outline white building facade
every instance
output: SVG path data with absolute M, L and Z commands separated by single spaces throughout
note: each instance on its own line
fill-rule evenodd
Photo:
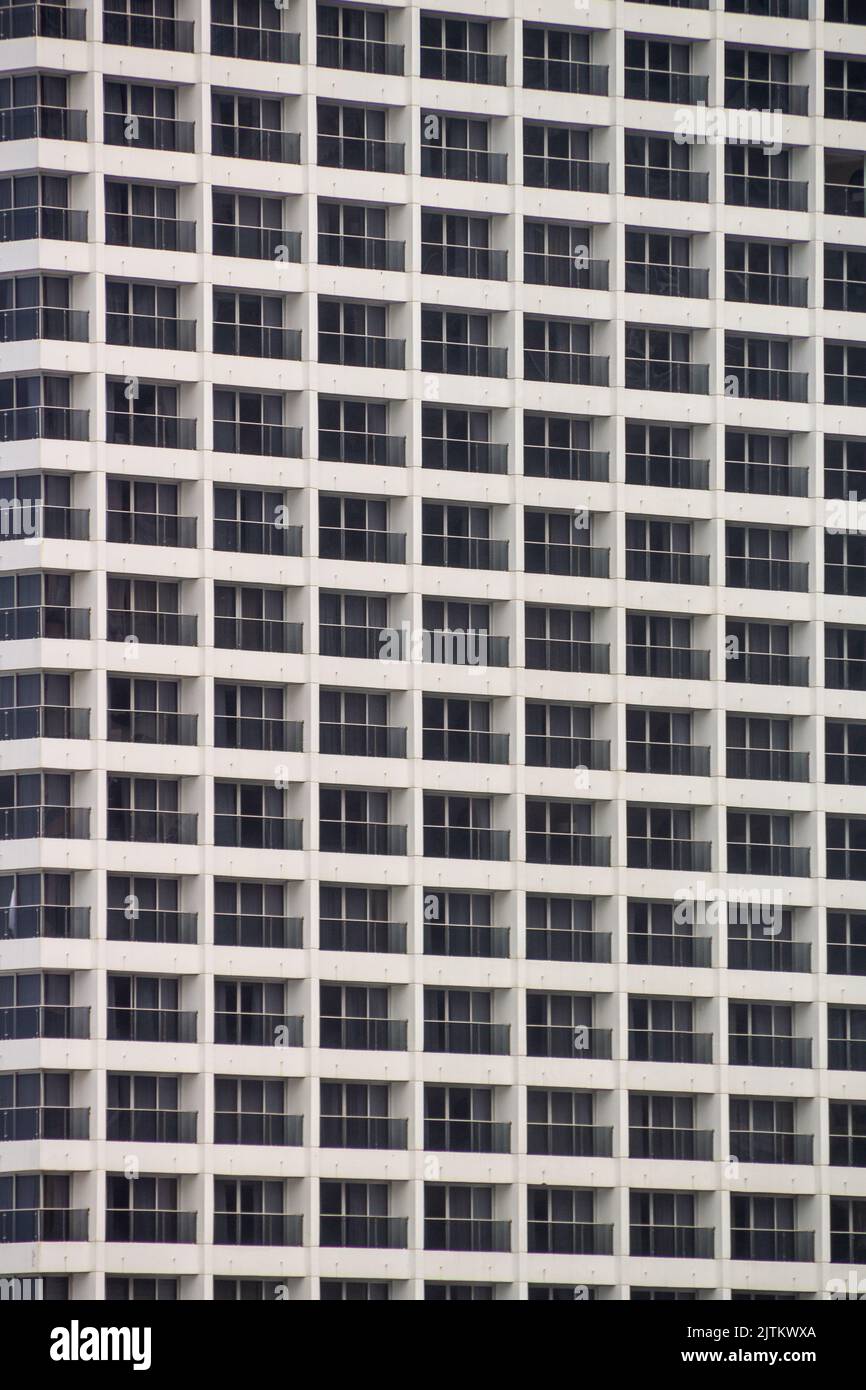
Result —
M 288 0 L 100 0 L 0 7 L 0 502 L 0 1271 L 10 1295 L 78 1299 L 600 1299 L 848 1296 L 866 1274 L 866 227 L 866 26 L 852 0 L 739 0 L 724 7 L 560 0 L 370 5 Z

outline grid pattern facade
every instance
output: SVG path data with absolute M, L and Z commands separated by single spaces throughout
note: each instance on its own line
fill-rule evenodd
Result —
M 866 1276 L 866 404 L 865 29 L 855 0 L 748 0 L 717 6 L 527 0 L 373 6 L 244 0 L 100 0 L 83 7 L 0 6 L 0 503 L 0 1276 L 52 1298 L 311 1299 L 826 1298 Z

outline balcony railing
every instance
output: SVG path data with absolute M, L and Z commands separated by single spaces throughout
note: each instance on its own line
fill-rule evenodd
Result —
M 448 923 L 424 921 L 424 955 L 489 959 L 506 959 L 509 954 L 510 933 L 508 928 L 486 925 L 455 922 Z
M 825 780 L 829 783 L 840 785 L 862 786 L 866 785 L 866 754 L 841 754 L 827 752 L 825 756 Z
M 318 262 L 322 264 L 350 268 L 403 271 L 405 267 L 405 243 L 380 237 L 320 232 L 318 234 Z
M 427 372 L 503 378 L 507 375 L 507 349 L 463 342 L 444 342 L 440 340 L 423 340 L 421 369 Z
M 319 1243 L 324 1248 L 408 1249 L 408 1218 L 392 1216 L 341 1215 L 321 1213 L 319 1220 Z
M 169 1009 L 114 1007 L 110 1005 L 107 1010 L 107 1037 L 112 1040 L 151 1042 L 195 1043 L 197 1030 L 197 1016 L 195 1012 Z
M 773 558 L 730 556 L 726 556 L 726 585 L 730 587 L 797 592 L 808 592 L 809 563 Z
M 181 449 L 194 449 L 196 445 L 196 419 L 140 412 L 114 411 L 109 410 L 106 415 L 107 425 L 106 443 L 112 444 Z
M 506 570 L 508 566 L 508 541 L 483 537 L 449 536 L 438 534 L 423 533 L 422 538 L 422 565 L 489 570 Z
M 530 1121 L 527 1125 L 527 1150 L 528 1154 L 575 1157 L 609 1157 L 612 1153 L 612 1127 L 606 1127 L 581 1124 L 551 1123 L 538 1123 Z
M 825 399 L 826 403 L 854 407 L 861 407 L 866 406 L 866 376 L 851 373 L 844 375 L 824 372 Z
M 220 946 L 234 946 L 277 949 L 300 949 L 303 944 L 303 919 L 298 917 L 274 916 L 255 914 L 231 914 L 215 912 L 214 917 L 214 944 Z
M 725 460 L 725 490 L 730 492 L 747 493 L 774 496 L 790 496 L 803 497 L 808 496 L 809 468 L 784 464 L 754 463 L 737 460 Z
M 760 272 L 727 269 L 725 273 L 725 297 L 727 301 L 789 307 L 806 307 L 808 290 L 808 279 L 803 277 Z
M 445 147 L 421 144 L 421 176 L 474 182 L 505 183 L 507 178 L 507 156 L 503 153 L 494 153 L 482 150 L 452 147 Z
M 731 1260 L 792 1261 L 812 1263 L 814 1259 L 814 1232 L 767 1229 L 748 1229 L 731 1227 Z
M 698 394 L 707 394 L 709 389 L 709 368 L 707 364 L 696 364 L 675 360 L 659 360 L 625 357 L 625 388 L 631 390 L 646 390 Z
M 627 839 L 627 862 L 629 868 L 708 872 L 711 868 L 711 843 L 693 840 L 629 835 Z
M 90 935 L 90 907 L 74 907 L 65 905 L 40 903 L 0 908 L 0 938 L 5 940 L 44 938 L 73 939 L 87 939 Z
M 426 1118 L 424 1126 L 424 1146 L 426 1151 L 469 1153 L 510 1153 L 510 1142 L 511 1126 L 509 1122 L 479 1121 L 439 1118 Z M 438 1051 L 445 1050 L 467 1051 L 471 1049 L 443 1049 L 435 1048 L 430 1050 Z
M 609 481 L 609 452 L 583 449 L 574 449 L 524 444 L 524 472 L 526 476 L 552 478 L 575 481 Z
M 405 758 L 406 754 L 407 731 L 405 727 L 382 725 L 346 723 L 333 723 L 325 721 L 319 724 L 320 753 L 352 756 Z
M 866 1039 L 844 1039 L 829 1037 L 828 1042 L 828 1065 L 829 1069 L 866 1071 Z
M 572 769 L 583 767 L 592 770 L 610 770 L 610 741 L 589 738 L 552 735 L 547 736 L 526 733 L 526 765 L 538 767 L 556 767 Z
M 609 386 L 609 358 L 584 353 L 527 349 L 524 353 L 524 375 L 526 380 L 600 387 Z
M 0 109 L 0 142 L 21 140 L 33 138 L 69 141 L 87 141 L 87 111 L 69 109 L 59 106 L 35 105 L 7 107 Z
M 421 272 L 425 274 L 480 279 L 505 280 L 507 276 L 507 251 L 463 245 L 421 242 Z
M 612 1030 L 580 1025 L 557 1024 L 547 1025 L 529 1023 L 526 1030 L 527 1055 L 531 1057 L 572 1058 L 579 1060 L 611 1059 L 612 1055 Z
M 422 758 L 430 760 L 504 764 L 508 763 L 509 736 L 485 731 L 456 729 L 424 728 Z
M 607 194 L 609 190 L 609 165 L 588 160 L 564 157 L 524 154 L 524 184 L 529 187 L 585 193 Z
M 547 833 L 527 830 L 526 835 L 526 860 L 533 863 L 570 865 L 574 867 L 585 866 L 606 867 L 610 865 L 610 837 L 589 834 Z
M 627 644 L 627 674 L 632 675 L 665 678 L 703 680 L 709 678 L 709 652 L 705 650 L 671 646 Z
M 317 66 L 385 75 L 404 75 L 404 46 L 380 41 L 341 36 L 319 35 L 317 37 Z
M 303 1046 L 303 1017 L 261 1012 L 225 1012 L 217 1010 L 214 1015 L 214 1043 L 219 1045 L 272 1046 L 278 1044 L 288 1046 Z
M 198 1113 L 173 1110 L 108 1108 L 106 1116 L 106 1138 L 109 1142 L 156 1143 L 196 1143 Z
M 86 9 L 71 9 L 65 4 L 42 3 L 30 4 L 15 3 L 0 9 L 0 40 L 24 37 L 43 37 L 57 39 L 84 40 L 86 36 Z
M 195 222 L 172 218 L 114 212 L 105 212 L 106 244 L 112 245 L 183 252 L 195 251 Z
M 64 639 L 85 640 L 90 636 L 90 610 L 53 606 L 28 606 L 14 609 L 0 609 L 0 640 Z
M 866 204 L 864 204 L 864 188 L 862 180 L 859 184 L 837 184 L 829 181 L 825 183 L 824 192 L 825 212 L 834 215 L 839 215 L 849 217 L 863 217 L 866 213 Z
M 382 1116 L 322 1115 L 320 1119 L 320 1146 L 326 1148 L 383 1149 L 406 1150 L 408 1141 L 408 1123 L 406 1119 Z
M 8 540 L 39 539 L 89 540 L 89 510 L 62 506 L 47 505 L 37 500 L 12 500 L 0 508 L 0 543 Z
M 234 715 L 214 715 L 215 747 L 266 751 L 299 752 L 303 751 L 303 722 Z
M 270 457 L 300 457 L 302 452 L 302 428 L 276 424 L 215 419 L 213 429 L 213 447 L 215 452 L 220 452 Z
M 104 144 L 157 151 L 178 152 L 194 152 L 195 122 L 177 120 L 173 118 L 113 112 L 104 112 Z
M 630 1027 L 628 1033 L 628 1055 L 630 1060 L 675 1063 L 708 1064 L 712 1062 L 712 1034 L 656 1029 L 639 1029 Z
M 808 848 L 785 845 L 772 845 L 760 843 L 745 843 L 729 841 L 727 847 L 728 873 L 767 874 L 773 876 L 783 876 L 808 877 L 810 872 L 810 852 Z
M 190 21 L 103 10 L 103 41 L 108 44 L 125 45 L 170 51 L 193 52 L 194 22 Z
M 726 679 L 730 681 L 788 686 L 807 686 L 809 677 L 809 659 L 804 657 L 762 652 L 741 652 L 727 658 L 725 663 Z
M 193 646 L 197 644 L 197 616 L 176 613 L 126 609 L 107 609 L 107 621 L 106 640 L 124 642 L 129 637 L 135 637 L 145 644 Z
M 195 1244 L 197 1215 L 193 1212 L 169 1210 L 138 1209 L 134 1210 L 109 1208 L 106 1212 L 105 1241 L 124 1243 Z
M 541 1221 L 529 1220 L 527 1224 L 528 1249 L 530 1253 L 542 1253 L 576 1255 L 611 1255 L 613 1248 L 613 1225 L 559 1221 Z
M 133 913 L 129 909 L 108 907 L 107 912 L 107 939 L 114 941 L 138 941 L 163 944 L 195 944 L 198 936 L 196 913 L 171 910 L 156 910 L 137 907 Z
M 346 170 L 372 172 L 383 174 L 404 174 L 405 149 L 404 144 L 373 138 L 327 135 L 319 133 L 317 141 L 317 162 L 319 166 Z
M 608 70 L 606 66 L 564 59 L 531 57 L 524 55 L 523 86 L 528 89 L 604 96 L 608 94 Z
M 625 288 L 626 292 L 681 297 L 708 298 L 709 270 L 700 268 L 693 268 L 685 265 L 627 261 L 625 267 Z
M 709 556 L 687 552 L 643 550 L 628 548 L 626 552 L 626 579 L 646 582 L 684 584 L 709 584 Z
M 609 261 L 597 259 L 583 260 L 578 256 L 524 251 L 524 283 L 532 284 L 607 291 L 609 287 Z
M 482 827 L 442 826 L 424 824 L 424 856 L 454 859 L 489 860 L 503 862 L 509 859 L 510 832 Z
M 586 674 L 608 674 L 610 667 L 610 646 L 605 644 L 554 638 L 548 639 L 526 637 L 526 668 Z
M 19 739 L 47 738 L 68 739 L 89 739 L 90 721 L 90 709 L 55 705 L 36 706 L 20 706 L 0 709 L 0 741 Z
M 406 534 L 383 530 L 319 526 L 319 554 L 323 558 L 372 563 L 404 564 L 406 560 Z
M 331 820 L 321 819 L 319 827 L 319 847 L 322 852 L 353 853 L 376 855 L 396 855 L 405 856 L 407 852 L 407 826 L 373 822 Z
M 804 116 L 808 115 L 808 86 L 762 79 L 726 77 L 724 106 L 728 108 L 780 112 L 790 115 Z M 825 116 L 830 114 L 825 110 Z
M 730 1134 L 731 1156 L 742 1162 L 784 1164 L 813 1164 L 813 1136 L 788 1132 L 766 1131 L 747 1131 L 731 1129 Z
M 87 241 L 87 215 L 86 211 L 49 206 L 35 205 L 0 210 L 0 242 L 35 239 L 74 241 Z M 0 11 L 3 14 L 17 13 L 18 6 Z
M 709 172 L 684 170 L 642 165 L 625 165 L 625 192 L 627 196 L 679 201 L 709 202 Z
M 212 249 L 213 255 L 262 260 L 276 262 L 282 260 L 297 264 L 301 258 L 301 233 L 280 228 L 242 224 L 214 222 L 212 226 Z
M 866 312 L 866 283 L 862 280 L 847 280 L 833 279 L 825 277 L 824 286 L 824 307 L 851 312 Z
M 426 1217 L 424 1223 L 424 1249 L 432 1251 L 439 1250 L 457 1252 L 509 1252 L 511 1247 L 511 1222 L 486 1219 L 434 1218 Z
M 791 972 L 809 972 L 811 968 L 811 948 L 809 943 L 778 939 L 769 937 L 730 937 L 728 943 L 728 969 L 740 969 Z
M 390 466 L 405 466 L 406 456 L 406 438 L 376 433 L 320 429 L 318 437 L 319 458 L 324 461 L 334 461 L 367 465 Z M 426 440 L 423 448 L 426 456 Z
M 612 933 L 589 930 L 550 927 L 545 929 L 528 927 L 526 933 L 526 959 L 538 960 L 569 961 L 575 963 L 610 963 Z
M 781 749 L 749 748 L 727 746 L 726 773 L 728 777 L 771 780 L 776 781 L 809 781 L 809 753 Z
M 725 173 L 725 204 L 733 206 L 742 206 L 759 209 L 795 211 L 806 211 L 808 204 L 808 183 L 790 179 L 734 173 Z
M 630 1228 L 630 1255 L 659 1258 L 697 1258 L 712 1259 L 714 1254 L 714 1229 L 685 1226 L 644 1225 L 631 1223 Z
M 214 354 L 298 361 L 301 357 L 301 344 L 302 336 L 300 330 L 256 324 L 213 322 L 213 349 Z
M 808 398 L 808 374 L 773 368 L 732 366 L 726 363 L 724 373 L 736 387 L 734 394 L 745 398 L 794 402 L 806 402 Z
M 627 744 L 627 771 L 631 772 L 670 775 L 701 776 L 710 776 L 710 747 L 683 743 L 643 742 L 629 740 Z
M 166 514 L 110 510 L 106 511 L 106 541 L 127 545 L 147 545 L 183 548 L 196 548 L 197 518 Z
M 349 1050 L 407 1050 L 408 1025 L 406 1020 L 369 1017 L 322 1016 L 320 1020 L 320 1044 L 321 1048 Z
M 227 1112 L 216 1111 L 214 1115 L 214 1144 L 296 1147 L 303 1145 L 303 1115 L 269 1113 Z
M 503 474 L 507 473 L 508 448 L 506 444 L 464 439 L 424 437 L 422 441 L 422 467 L 426 468 L 478 473 Z
M 110 741 L 170 745 L 195 746 L 197 739 L 197 716 L 180 714 L 176 712 L 109 708 L 107 712 L 107 736 Z
M 216 615 L 214 619 L 214 647 L 230 650 L 297 654 L 303 650 L 303 624 L 275 619 L 252 617 L 236 617 Z
M 82 1040 L 90 1038 L 90 1007 L 63 1005 L 21 1005 L 0 1008 L 0 1040 L 48 1039 Z
M 709 78 L 705 75 L 676 72 L 667 70 L 626 66 L 624 70 L 624 94 L 627 99 L 691 105 L 706 104 Z
M 89 1210 L 58 1208 L 0 1210 L 0 1243 L 23 1243 L 84 1241 L 88 1239 Z
M 298 164 L 300 160 L 300 137 L 298 133 L 259 127 L 228 125 L 214 122 L 211 127 L 212 139 L 212 154 L 217 157 L 242 158 L 277 163 L 289 163 Z
M 366 919 L 320 918 L 319 929 L 319 946 L 320 950 L 369 952 L 395 954 L 406 954 L 407 928 L 406 923 Z
M 301 850 L 303 846 L 303 820 L 272 816 L 238 815 L 215 813 L 214 818 L 214 843 L 218 846 L 282 850 Z
M 89 1122 L 90 1112 L 88 1108 L 51 1107 L 20 1107 L 0 1110 L 0 1142 L 23 1142 L 37 1140 L 87 1140 L 89 1136 Z
M 300 63 L 300 35 L 275 29 L 211 22 L 211 53 L 216 56 L 277 63 Z
M 784 1035 L 736 1034 L 729 1035 L 729 1061 L 731 1065 L 786 1067 L 810 1067 L 812 1063 L 812 1039 Z
M 629 1125 L 629 1158 L 683 1161 L 711 1161 L 713 1156 L 713 1131 L 670 1127 Z
M 0 812 L 0 840 L 40 838 L 90 839 L 90 808 L 53 805 L 33 805 L 2 808 Z
M 421 60 L 421 77 L 431 79 L 489 85 L 504 85 L 506 80 L 506 56 L 470 49 L 426 46 L 422 45 L 420 50 Z
M 159 317 L 151 315 L 106 312 L 106 342 L 111 345 L 143 347 L 164 350 L 195 351 L 196 320 L 183 320 L 172 317 Z
M 510 1026 L 506 1024 L 497 1024 L 490 1022 L 475 1022 L 432 1020 L 424 1021 L 424 1052 L 482 1055 L 508 1055 L 510 1048 Z
M 712 941 L 710 937 L 698 937 L 690 935 L 676 935 L 658 932 L 652 933 L 629 931 L 628 936 L 628 963 L 633 964 L 699 968 L 709 968 L 712 964 Z
M 303 1217 L 299 1215 L 285 1215 L 265 1213 L 237 1212 L 225 1213 L 217 1211 L 214 1215 L 214 1244 L 254 1246 L 301 1246 L 302 1242 Z M 361 1221 L 367 1218 L 356 1218 Z
M 7 342 L 46 339 L 73 342 L 88 342 L 88 312 L 47 306 L 37 306 L 30 308 L 8 309 L 0 312 L 0 341 Z
M 5 443 L 36 439 L 87 441 L 89 428 L 89 412 L 85 410 L 75 410 L 64 407 L 32 406 L 28 407 L 18 407 L 0 411 L 0 442 Z
M 319 331 L 319 362 L 326 364 L 395 370 L 403 370 L 405 366 L 405 340 L 361 334 Z

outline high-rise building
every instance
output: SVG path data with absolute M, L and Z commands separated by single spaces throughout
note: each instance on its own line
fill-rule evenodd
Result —
M 866 1276 L 866 16 L 862 0 L 715 0 L 675 5 L 602 0 L 395 0 L 387 5 L 271 0 L 2 1 L 0 30 L 0 1277 L 5 1296 L 81 1299 L 827 1299 Z

